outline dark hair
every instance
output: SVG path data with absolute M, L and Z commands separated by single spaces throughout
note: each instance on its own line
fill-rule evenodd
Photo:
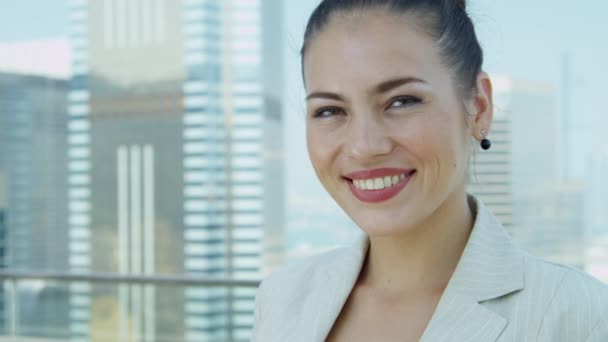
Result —
M 325 27 L 334 16 L 339 13 L 347 13 L 362 10 L 380 8 L 388 9 L 389 13 L 412 14 L 417 23 L 438 42 L 443 62 L 452 69 L 464 94 L 476 89 L 476 81 L 483 62 L 483 53 L 479 43 L 471 20 L 466 11 L 466 0 L 323 0 L 312 13 L 309 19 L 304 36 L 304 43 L 301 50 L 302 60 L 312 38 Z

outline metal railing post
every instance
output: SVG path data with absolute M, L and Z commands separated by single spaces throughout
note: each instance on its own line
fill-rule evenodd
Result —
M 8 322 L 9 324 L 9 336 L 13 337 L 17 336 L 18 309 L 17 286 L 17 279 L 11 278 L 8 281 L 9 285 L 10 307 L 10 317 Z

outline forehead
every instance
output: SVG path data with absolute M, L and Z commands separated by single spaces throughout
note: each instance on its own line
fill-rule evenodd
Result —
M 394 15 L 382 10 L 366 10 L 361 13 L 339 14 L 333 17 L 321 31 L 316 33 L 310 41 L 303 59 L 304 77 L 307 88 L 314 89 L 318 87 L 340 89 L 348 85 L 368 85 L 397 76 L 410 76 L 424 78 L 429 82 L 439 73 L 445 71 L 442 66 L 436 42 L 415 23 L 415 19 L 409 15 Z

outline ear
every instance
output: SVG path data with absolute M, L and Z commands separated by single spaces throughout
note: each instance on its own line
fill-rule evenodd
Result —
M 471 134 L 475 139 L 479 141 L 483 139 L 481 131 L 485 131 L 487 135 L 489 135 L 493 118 L 493 100 L 491 80 L 486 72 L 480 72 L 477 78 L 477 92 L 473 99 L 472 116 L 470 124 Z

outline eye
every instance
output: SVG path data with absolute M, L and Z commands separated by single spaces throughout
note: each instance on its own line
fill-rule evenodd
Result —
M 407 107 L 412 105 L 417 104 L 422 102 L 420 98 L 413 96 L 399 96 L 399 97 L 392 99 L 390 103 L 389 108 L 400 108 Z
M 343 113 L 342 109 L 341 109 L 337 107 L 324 107 L 314 112 L 313 117 L 316 118 L 327 118 L 342 114 Z

